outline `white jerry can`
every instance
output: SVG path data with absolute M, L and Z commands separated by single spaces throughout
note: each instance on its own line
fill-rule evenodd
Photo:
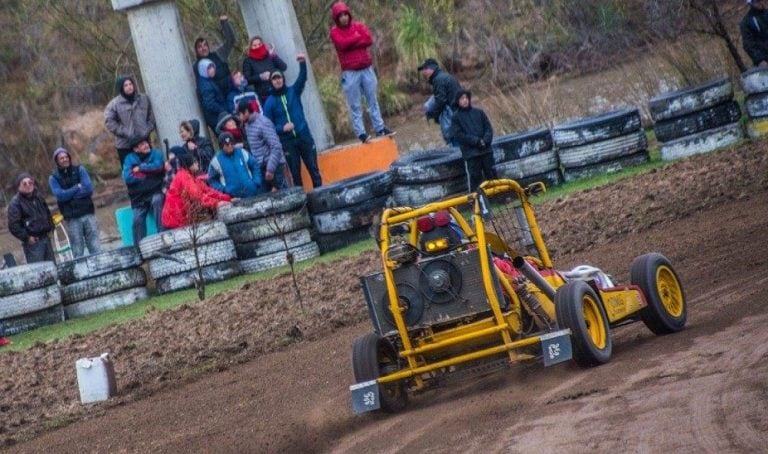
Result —
M 103 353 L 100 357 L 83 358 L 76 360 L 76 367 L 81 403 L 84 404 L 102 401 L 106 400 L 116 394 L 116 385 L 113 364 L 109 357 L 109 353 Z

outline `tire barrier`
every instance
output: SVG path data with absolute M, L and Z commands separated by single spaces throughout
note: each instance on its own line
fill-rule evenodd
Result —
M 722 77 L 697 86 L 663 94 L 653 98 L 649 102 L 651 116 L 654 121 L 654 129 L 659 145 L 662 160 L 672 160 L 712 151 L 736 143 L 745 136 L 739 122 L 741 111 L 737 103 L 733 101 L 734 91 L 730 78 Z M 760 99 L 753 102 L 755 110 L 760 108 Z M 754 86 L 758 83 L 750 79 Z
M 554 146 L 553 136 L 548 128 L 539 128 L 521 133 L 502 136 L 495 139 L 492 144 L 496 171 L 499 178 L 506 178 L 516 180 L 520 185 L 525 186 L 533 182 L 539 181 L 544 182 L 547 187 L 559 185 L 563 181 L 560 170 L 560 164 Z
M 553 141 L 557 151 L 557 156 L 563 169 L 563 179 L 568 182 L 602 173 L 617 172 L 629 166 L 648 161 L 647 141 L 641 122 L 639 110 L 635 108 L 627 108 L 569 122 L 553 128 Z
M 238 270 L 243 273 L 257 272 L 288 264 L 287 252 L 292 252 L 294 262 L 310 259 L 319 255 L 318 245 L 312 240 L 309 229 L 312 225 L 307 206 L 307 197 L 302 188 L 297 187 L 240 200 L 221 208 L 217 214 L 217 219 L 225 223 L 232 245 L 232 255 L 217 266 L 211 266 L 205 270 L 203 278 L 207 275 L 220 280 L 228 278 L 234 271 L 223 262 L 237 261 Z M 337 194 L 337 197 L 332 197 L 322 202 L 334 206 L 344 200 L 345 195 Z M 171 284 L 157 283 L 161 286 L 170 288 Z
M 59 264 L 58 271 L 61 287 L 62 300 L 67 318 L 81 317 L 132 304 L 149 296 L 146 287 L 146 275 L 141 267 L 142 261 L 139 248 L 131 246 L 82 257 Z
M 455 148 L 439 148 L 409 154 L 393 162 L 390 167 L 393 180 L 392 192 L 393 204 L 397 206 L 409 206 L 413 207 L 423 205 L 466 192 L 467 186 L 463 159 L 459 150 Z
M 0 270 L 0 336 L 5 336 L 17 334 L 42 326 L 60 322 L 65 319 L 61 296 L 61 292 L 57 282 L 57 270 L 54 262 L 39 262 Z
M 768 69 L 757 67 L 748 70 L 741 75 L 740 79 L 742 87 L 746 95 L 744 103 L 746 112 L 748 118 L 746 126 L 747 135 L 751 138 L 756 138 L 764 136 L 768 133 Z

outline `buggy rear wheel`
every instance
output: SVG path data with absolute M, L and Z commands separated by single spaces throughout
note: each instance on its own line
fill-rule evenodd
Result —
M 555 303 L 557 320 L 561 327 L 570 328 L 572 336 L 573 358 L 576 363 L 583 367 L 590 367 L 608 362 L 612 352 L 612 342 L 609 324 L 603 305 L 594 290 L 585 281 L 572 281 L 559 288 L 555 295 Z
M 395 372 L 400 369 L 399 359 L 394 347 L 386 338 L 382 338 L 374 333 L 369 333 L 354 339 L 352 357 L 354 378 L 357 383 L 374 380 L 382 376 Z M 380 385 L 380 396 L 381 410 L 388 413 L 394 413 L 403 409 L 409 403 L 404 381 Z
M 683 329 L 687 319 L 687 306 L 683 289 L 677 274 L 668 259 L 659 253 L 651 253 L 637 257 L 632 263 L 630 273 L 631 283 L 640 287 L 645 296 L 648 306 L 641 311 L 642 320 L 654 334 L 661 335 L 673 333 Z

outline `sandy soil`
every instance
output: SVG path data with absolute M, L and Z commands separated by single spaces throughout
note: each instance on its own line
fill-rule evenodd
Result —
M 614 355 L 610 363 L 590 370 L 566 364 L 547 369 L 537 365 L 520 367 L 416 396 L 405 412 L 394 416 L 352 415 L 347 387 L 352 381 L 350 360 L 352 339 L 370 330 L 356 275 L 377 269 L 378 259 L 373 252 L 348 260 L 314 266 L 300 276 L 304 310 L 290 292 L 290 276 L 283 275 L 266 282 L 252 282 L 235 291 L 169 311 L 148 313 L 145 318 L 87 335 L 35 347 L 25 352 L 0 354 L 0 444 L 13 452 L 397 452 L 572 452 L 595 451 L 753 452 L 763 450 L 768 442 L 768 313 L 764 295 L 768 292 L 768 159 L 766 143 L 749 143 L 737 148 L 676 163 L 614 184 L 537 205 L 537 211 L 556 264 L 563 270 L 584 262 L 601 267 L 625 283 L 632 258 L 648 251 L 663 252 L 681 275 L 689 306 L 687 330 L 658 338 L 639 323 L 614 330 Z M 107 403 L 83 407 L 78 402 L 74 361 L 109 350 L 115 360 L 119 395 Z

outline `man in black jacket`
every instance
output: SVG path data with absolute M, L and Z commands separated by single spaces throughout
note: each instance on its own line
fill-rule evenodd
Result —
M 752 60 L 754 65 L 762 67 L 768 66 L 768 0 L 746 0 L 751 7 L 740 23 L 740 29 L 742 37 L 743 48 Z
M 497 178 L 494 166 L 494 160 L 491 145 L 493 137 L 493 130 L 487 115 L 481 110 L 471 106 L 471 92 L 462 89 L 458 95 L 457 110 L 452 117 L 451 126 L 451 137 L 459 144 L 465 163 L 465 168 L 467 176 L 468 191 L 472 192 L 485 180 Z
M 219 19 L 221 27 L 221 32 L 225 42 L 219 47 L 211 53 L 209 44 L 206 38 L 202 37 L 197 38 L 194 44 L 195 48 L 196 59 L 192 67 L 193 73 L 198 80 L 199 76 L 197 67 L 200 60 L 206 58 L 211 60 L 215 64 L 216 70 L 213 80 L 220 89 L 225 95 L 230 91 L 231 82 L 230 81 L 231 73 L 227 61 L 235 42 L 235 37 L 234 30 L 226 15 L 221 15 Z M 216 124 L 208 124 L 212 129 Z
M 427 78 L 433 89 L 433 94 L 425 104 L 424 107 L 427 120 L 432 119 L 440 125 L 442 135 L 447 144 L 453 146 L 459 146 L 450 136 L 451 117 L 457 108 L 456 102 L 458 98 L 458 93 L 462 88 L 457 79 L 446 71 L 440 69 L 437 61 L 432 58 L 428 58 L 418 68 L 422 75 Z
M 16 179 L 18 193 L 11 200 L 8 207 L 8 227 L 11 234 L 22 242 L 23 250 L 27 263 L 47 261 L 54 261 L 54 253 L 48 236 L 54 228 L 50 211 L 45 201 L 36 188 L 35 180 L 29 173 L 23 172 Z

